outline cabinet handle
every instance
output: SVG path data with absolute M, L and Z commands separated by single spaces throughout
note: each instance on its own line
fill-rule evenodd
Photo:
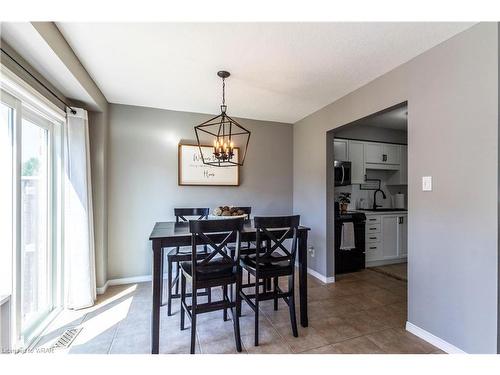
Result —
M 386 162 L 387 160 L 387 156 L 388 155 L 384 154 L 382 156 L 382 161 Z
M 378 219 L 373 218 L 371 218 L 367 220 L 371 221 L 375 221 Z
M 399 224 L 403 224 L 404 222 L 404 217 L 399 217 Z
M 369 237 L 369 239 L 376 239 L 376 237 Z
M 376 249 L 378 247 L 369 247 L 369 249 Z
M 369 230 L 376 230 L 376 228 L 369 228 Z

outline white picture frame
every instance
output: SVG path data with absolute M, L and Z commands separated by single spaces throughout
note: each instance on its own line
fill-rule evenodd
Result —
M 184 144 L 179 144 L 178 149 L 178 186 L 239 186 L 239 166 L 220 167 L 204 164 L 200 152 L 198 145 Z M 201 147 L 204 159 L 213 158 L 213 146 L 203 145 Z M 234 156 L 238 161 L 239 153 L 239 148 L 234 148 Z

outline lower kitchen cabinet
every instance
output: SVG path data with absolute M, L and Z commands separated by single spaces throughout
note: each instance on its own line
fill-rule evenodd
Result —
M 393 259 L 398 257 L 398 216 L 382 216 L 381 220 L 382 226 L 382 259 Z
M 404 260 L 407 255 L 407 214 L 401 214 L 397 215 L 367 215 L 365 243 L 365 256 L 368 267 L 371 262 L 378 265 L 384 264 L 384 262 L 391 263 L 399 259 Z
M 407 216 L 405 215 L 399 217 L 399 224 L 398 229 L 399 227 L 398 236 L 398 242 L 399 254 L 402 258 L 407 256 L 407 243 L 408 223 Z

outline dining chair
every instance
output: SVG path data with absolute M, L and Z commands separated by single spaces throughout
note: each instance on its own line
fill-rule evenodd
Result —
M 254 277 L 256 282 L 242 285 L 238 293 L 241 297 L 240 301 L 244 300 L 255 313 L 255 346 L 259 345 L 259 302 L 266 300 L 274 300 L 274 310 L 278 310 L 278 302 L 279 298 L 283 299 L 288 306 L 290 315 L 293 336 L 298 338 L 298 333 L 295 309 L 295 262 L 297 250 L 297 230 L 299 226 L 300 218 L 299 214 L 294 216 L 268 217 L 254 217 L 254 224 L 256 231 L 256 252 L 242 257 L 240 273 L 244 269 Z M 279 277 L 288 277 L 288 291 L 284 292 L 279 286 Z M 245 289 L 254 287 L 253 294 L 246 294 Z M 291 244 L 288 248 L 284 241 L 291 236 Z M 268 288 L 267 280 L 273 280 L 273 288 Z M 260 286 L 263 286 L 263 292 L 260 291 Z M 237 311 L 242 311 L 240 306 Z
M 180 324 L 181 330 L 185 330 L 185 314 L 191 321 L 191 354 L 195 353 L 197 315 L 208 312 L 223 310 L 223 319 L 227 322 L 227 310 L 230 309 L 234 327 L 236 346 L 238 353 L 242 350 L 240 333 L 239 320 L 241 304 L 240 297 L 237 292 L 235 300 L 228 298 L 228 286 L 236 285 L 236 291 L 241 285 L 241 274 L 239 267 L 241 237 L 241 231 L 243 227 L 244 219 L 240 218 L 233 219 L 209 220 L 189 220 L 192 245 L 192 261 L 181 261 L 181 311 Z M 222 286 L 222 300 L 198 304 L 196 290 Z M 206 244 L 209 248 L 208 256 L 199 260 L 195 260 L 198 244 Z M 191 284 L 191 294 L 192 302 L 190 306 L 186 303 L 186 284 L 188 280 Z M 234 256 L 227 246 L 230 242 L 235 243 L 236 249 Z
M 179 264 L 183 261 L 187 261 L 191 260 L 192 253 L 191 252 L 191 248 L 184 249 L 180 247 L 175 247 L 168 252 L 167 257 L 167 279 L 168 277 L 167 286 L 168 290 L 167 297 L 167 315 L 171 317 L 172 298 L 180 298 L 179 289 L 179 281 L 180 269 Z M 187 222 L 189 218 L 195 217 L 200 220 L 203 219 L 207 219 L 209 212 L 209 208 L 174 208 L 174 215 L 176 218 L 176 223 L 183 222 Z M 202 250 L 199 248 L 195 256 L 199 259 L 205 257 L 207 252 L 206 245 Z M 208 299 L 211 300 L 211 292 L 208 288 L 202 295 L 208 295 Z M 176 264 L 176 272 L 175 277 L 173 277 L 173 264 Z M 175 288 L 175 293 L 172 293 L 174 286 Z

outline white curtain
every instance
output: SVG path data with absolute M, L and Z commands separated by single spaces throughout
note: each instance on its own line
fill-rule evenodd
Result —
M 87 112 L 82 109 L 75 109 L 77 114 L 72 114 L 68 108 L 65 136 L 65 179 L 64 202 L 64 240 L 66 307 L 73 309 L 85 308 L 93 305 L 96 297 L 95 258 L 93 223 L 92 198 L 90 165 L 89 134 Z

